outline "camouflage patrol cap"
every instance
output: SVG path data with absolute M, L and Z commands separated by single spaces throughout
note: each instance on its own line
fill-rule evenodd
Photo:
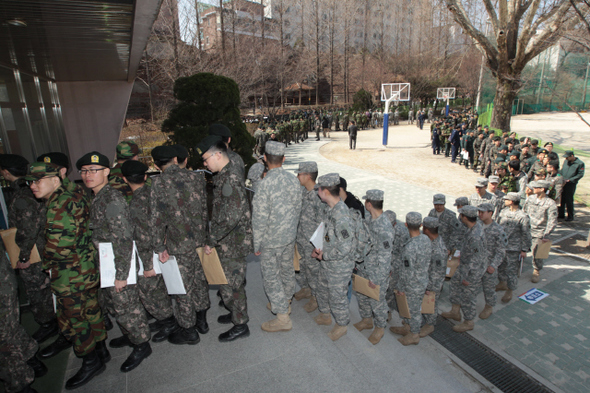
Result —
M 505 169 L 507 170 L 508 168 L 508 164 L 506 162 L 502 162 L 498 164 L 498 169 Z
M 416 212 L 408 212 L 406 216 L 406 224 L 414 226 L 418 226 L 422 224 L 422 216 L 420 213 Z
M 338 186 L 340 183 L 340 176 L 336 173 L 330 173 L 319 177 L 317 182 L 320 187 L 329 187 Z
M 299 168 L 294 171 L 296 173 L 314 173 L 318 172 L 317 162 L 313 161 L 308 161 L 306 162 L 302 162 L 299 164 Z
M 462 206 L 469 205 L 469 201 L 467 197 L 460 197 L 455 200 L 454 206 Z
M 123 176 L 127 177 L 135 175 L 144 175 L 149 170 L 148 166 L 139 161 L 133 160 L 128 160 L 122 164 L 121 169 Z
M 91 151 L 93 152 L 88 153 L 83 156 L 76 162 L 76 166 L 79 171 L 83 166 L 88 165 L 97 165 L 102 166 L 108 168 L 110 167 L 110 162 L 108 158 L 104 155 L 96 151 Z
M 433 204 L 443 204 L 443 206 L 446 202 L 446 196 L 443 194 L 435 194 L 433 197 Z
M 478 178 L 476 183 L 475 186 L 476 187 L 487 187 L 488 183 L 488 179 L 483 177 L 479 177 L 481 178 Z
M 265 150 L 266 154 L 277 156 L 284 156 L 285 149 L 285 145 L 283 143 L 274 141 L 268 141 L 265 146 Z
M 151 154 L 154 160 L 162 161 L 169 160 L 176 158 L 176 150 L 170 146 L 156 146 L 151 152 Z
M 187 158 L 189 157 L 189 153 L 187 149 L 183 146 L 179 144 L 175 144 L 170 147 L 174 148 L 177 153 L 177 158 L 182 160 Z
M 393 225 L 395 226 L 397 222 L 397 217 L 395 212 L 391 210 L 388 210 L 384 212 L 384 213 Z
M 500 180 L 499 176 L 491 175 L 493 176 L 489 176 L 488 181 L 490 183 L 499 183 L 500 181 Z
M 439 219 L 435 217 L 425 217 L 422 223 L 425 228 L 438 228 L 439 226 Z
M 574 151 L 572 150 L 567 150 L 569 151 L 565 151 L 562 157 L 564 158 L 568 158 L 569 157 L 574 156 Z
M 548 189 L 551 187 L 551 183 L 549 181 L 545 180 L 538 180 L 536 181 L 537 185 L 532 187 L 537 187 L 541 188 Z
M 538 181 L 532 181 L 528 183 L 527 182 L 527 187 L 531 189 L 536 188 L 542 188 L 538 183 Z
M 222 124 L 212 124 L 209 128 L 209 135 L 215 135 L 228 138 L 231 137 L 231 132 L 228 127 Z
M 29 167 L 29 174 L 23 178 L 27 181 L 33 181 L 38 180 L 42 178 L 47 177 L 59 176 L 59 168 L 54 164 L 42 162 L 33 162 Z
M 116 147 L 117 155 L 117 159 L 126 159 L 131 158 L 139 154 L 139 147 L 135 142 L 131 141 L 124 141 L 119 143 Z
M 260 163 L 256 162 L 258 163 L 253 164 L 250 168 L 247 175 L 247 179 L 249 179 L 253 181 L 256 181 L 261 180 L 261 177 L 264 171 L 264 165 Z
M 29 163 L 25 158 L 19 155 L 13 154 L 0 154 L 0 167 L 7 169 L 23 169 L 27 167 Z
M 212 147 L 218 143 L 222 141 L 222 137 L 218 135 L 208 135 L 195 147 L 195 151 L 201 156 L 205 153 Z
M 487 203 L 487 202 L 482 204 L 477 207 L 479 211 L 484 212 L 494 211 L 495 210 L 493 205 L 491 203 Z
M 366 195 L 361 198 L 364 199 L 371 201 L 383 201 L 384 199 L 384 192 L 381 190 L 376 189 L 366 190 Z
M 546 176 L 547 174 L 547 173 L 546 169 L 542 168 L 537 170 L 534 172 L 535 175 L 540 176 Z
M 509 192 L 502 198 L 504 199 L 517 202 L 520 201 L 520 195 L 516 192 Z
M 469 217 L 473 218 L 477 218 L 478 216 L 478 208 L 474 206 L 468 205 L 466 205 L 459 209 L 458 208 L 458 212 L 463 215 Z
M 59 152 L 50 152 L 37 157 L 37 162 L 41 162 L 50 163 L 69 169 L 70 167 L 69 160 L 68 156 L 63 153 Z

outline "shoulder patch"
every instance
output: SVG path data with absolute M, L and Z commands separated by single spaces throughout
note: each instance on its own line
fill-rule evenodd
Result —
M 123 210 L 121 206 L 120 207 L 118 203 L 109 203 L 106 210 L 106 217 L 110 219 L 111 218 L 116 218 L 122 215 L 123 214 Z
M 384 241 L 383 244 L 383 245 L 385 249 L 389 249 L 390 247 L 390 245 L 388 241 Z
M 409 267 L 410 265 L 408 260 L 404 260 L 404 265 L 405 267 Z
M 344 239 L 350 238 L 348 237 L 350 236 L 347 230 L 345 229 L 341 231 L 341 234 L 343 238 Z
M 233 189 L 230 184 L 226 182 L 222 187 L 222 194 L 224 197 L 228 197 L 232 195 L 233 191 Z

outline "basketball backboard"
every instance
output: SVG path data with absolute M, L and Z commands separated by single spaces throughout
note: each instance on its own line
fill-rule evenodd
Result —
M 395 101 L 410 101 L 410 83 L 386 83 L 382 84 L 381 91 L 381 101 L 385 101 L 384 102 L 393 97 Z
M 445 87 L 443 88 L 438 88 L 437 91 L 437 99 L 444 100 L 451 99 L 455 99 L 456 88 L 452 87 Z

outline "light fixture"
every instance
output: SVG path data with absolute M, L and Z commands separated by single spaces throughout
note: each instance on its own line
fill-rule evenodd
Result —
M 27 27 L 27 24 L 25 20 L 19 18 L 16 18 L 12 19 L 6 20 L 6 24 L 7 23 L 10 25 L 17 27 Z

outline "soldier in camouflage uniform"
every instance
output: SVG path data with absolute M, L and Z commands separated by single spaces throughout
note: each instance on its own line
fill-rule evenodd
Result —
M 490 203 L 484 203 L 478 206 L 479 214 L 483 229 L 487 254 L 487 266 L 481 280 L 486 305 L 483 310 L 479 315 L 479 319 L 486 319 L 493 313 L 493 308 L 496 304 L 496 286 L 498 283 L 498 268 L 505 258 L 507 241 L 506 234 L 501 226 L 492 219 L 496 207 Z
M 199 144 L 197 150 L 201 155 L 206 167 L 216 174 L 213 179 L 214 183 L 212 209 L 211 232 L 205 250 L 205 254 L 210 254 L 213 247 L 216 247 L 228 284 L 219 286 L 225 306 L 231 313 L 217 317 L 220 324 L 234 324 L 232 328 L 218 336 L 219 342 L 230 342 L 242 337 L 248 337 L 250 333 L 247 323 L 249 319 L 247 309 L 247 301 L 245 288 L 246 282 L 246 256 L 252 252 L 252 240 L 251 214 L 243 182 L 237 170 L 230 164 L 225 145 L 218 139 L 207 137 Z
M 133 191 L 133 197 L 129 203 L 129 211 L 131 223 L 133 227 L 133 236 L 139 257 L 142 263 L 144 271 L 143 275 L 137 275 L 137 288 L 140 300 L 145 308 L 157 321 L 150 325 L 150 331 L 156 333 L 152 338 L 152 342 L 161 342 L 167 339 L 170 334 L 178 328 L 174 315 L 171 300 L 168 294 L 162 275 L 157 275 L 154 270 L 153 264 L 152 231 L 150 225 L 150 219 L 151 215 L 149 198 L 151 189 L 151 183 L 146 174 L 148 167 L 141 162 L 132 160 L 124 163 L 121 168 L 124 179 Z
M 63 186 L 68 190 L 76 194 L 81 194 L 83 197 L 87 195 L 87 193 L 82 186 L 71 181 L 67 176 L 70 169 L 70 165 L 68 156 L 63 153 L 59 152 L 52 152 L 41 155 L 37 158 L 36 162 L 41 162 L 54 164 L 58 168 L 59 172 L 59 176 L 61 177 Z
M 347 333 L 347 327 L 350 322 L 350 314 L 347 296 L 348 287 L 354 266 L 355 234 L 355 225 L 349 209 L 340 198 L 340 177 L 335 172 L 321 176 L 318 180 L 319 189 L 318 194 L 322 200 L 328 206 L 323 219 L 325 226 L 325 235 L 323 249 L 314 249 L 312 257 L 317 258 L 321 264 L 320 281 L 318 285 L 317 300 L 320 314 L 313 319 L 320 325 L 331 325 L 331 313 L 334 317 L 336 323 L 328 335 L 331 340 L 336 341 Z
M 388 307 L 386 296 L 390 278 L 392 255 L 395 232 L 387 215 L 383 214 L 383 207 L 384 193 L 380 190 L 368 190 L 363 198 L 365 202 L 365 206 L 370 215 L 367 219 L 367 224 L 370 242 L 370 250 L 362 263 L 356 263 L 358 275 L 367 279 L 374 285 L 380 285 L 379 301 L 359 293 L 356 295 L 362 320 L 354 325 L 359 331 L 375 327 L 368 340 L 374 345 L 379 343 L 384 333 L 388 316 Z
M 186 295 L 175 295 L 177 307 L 176 319 L 180 327 L 168 337 L 168 341 L 174 344 L 189 344 L 194 345 L 200 342 L 199 333 L 206 334 L 209 330 L 206 317 L 210 304 L 207 281 L 200 261 L 195 251 L 197 247 L 205 246 L 206 234 L 207 210 L 204 176 L 191 173 L 178 167 L 175 150 L 168 146 L 160 146 L 153 149 L 151 153 L 156 166 L 163 172 L 158 177 L 153 179 L 150 195 L 150 209 L 151 213 L 150 226 L 153 230 L 153 251 L 158 253 L 160 262 L 166 263 L 170 256 L 175 256 L 186 292 Z
M 284 331 L 291 330 L 292 324 L 288 314 L 291 299 L 295 291 L 295 275 L 293 265 L 295 243 L 302 202 L 300 185 L 295 176 L 286 172 L 283 166 L 285 145 L 268 141 L 265 156 L 266 162 L 269 169 L 267 175 L 260 183 L 253 200 L 253 210 L 252 221 L 255 255 L 261 256 L 261 266 L 265 291 L 270 301 L 272 312 L 276 314 L 277 318 L 262 324 L 262 329 L 269 332 Z
M 394 310 L 397 311 L 397 303 L 395 297 L 395 290 L 396 289 L 402 262 L 402 253 L 404 244 L 409 240 L 410 236 L 407 227 L 404 225 L 398 225 L 396 217 L 396 213 L 390 210 L 384 212 L 392 224 L 394 231 L 394 241 L 392 249 L 392 263 L 386 299 L 390 312 Z
M 98 300 L 99 274 L 95 259 L 96 251 L 92 242 L 89 226 L 89 201 L 80 194 L 75 194 L 65 188 L 59 176 L 59 170 L 56 164 L 37 162 L 30 165 L 30 173 L 26 178 L 36 198 L 46 200 L 45 248 L 43 255 L 43 269 L 50 271 L 52 293 L 56 296 L 56 313 L 61 334 L 56 341 L 40 351 L 40 358 L 49 358 L 68 348 L 74 343 L 74 353 L 83 359 L 82 368 L 66 382 L 66 389 L 73 389 L 83 385 L 105 369 L 105 363 L 111 359 L 105 344 L 106 332 Z
M 231 133 L 230 129 L 226 126 L 222 124 L 214 124 L 209 127 L 209 135 L 216 135 L 221 137 L 227 148 L 227 153 L 231 163 L 236 166 L 240 175 L 242 179 L 245 179 L 245 165 L 243 160 L 240 155 L 235 152 L 230 148 L 231 138 Z
M 0 158 L 0 174 L 11 183 L 10 187 L 14 191 L 11 198 L 8 202 L 8 223 L 10 227 L 16 227 L 15 242 L 20 249 L 19 260 L 16 267 L 24 284 L 34 319 L 41 327 L 33 334 L 33 338 L 40 343 L 57 334 L 58 330 L 57 322 L 53 307 L 49 276 L 42 268 L 42 263 L 30 263 L 30 255 L 35 245 L 42 256 L 44 244 L 44 237 L 43 228 L 45 224 L 46 217 L 45 205 L 35 198 L 30 189 L 20 177 L 27 175 L 28 161 L 22 156 L 10 154 L 2 154 Z
M 127 372 L 136 368 L 152 352 L 149 341 L 151 337 L 144 308 L 140 303 L 137 285 L 128 285 L 130 270 L 130 263 L 136 260 L 133 256 L 133 229 L 130 218 L 128 206 L 123 195 L 108 184 L 109 170 L 109 161 L 107 157 L 95 151 L 86 154 L 79 159 L 76 164 L 85 185 L 94 195 L 90 210 L 90 227 L 92 231 L 92 240 L 97 250 L 100 243 L 111 243 L 114 255 L 114 260 L 116 272 L 114 287 L 101 287 L 107 311 L 115 317 L 123 333 L 122 337 L 111 340 L 110 347 L 117 348 L 132 345 L 134 350 L 121 366 L 121 372 Z
M 446 274 L 448 251 L 438 231 L 439 223 L 438 218 L 432 217 L 425 217 L 423 221 L 423 233 L 430 239 L 432 247 L 432 251 L 430 263 L 428 269 L 428 284 L 426 288 L 426 294 L 435 293 L 435 306 L 433 314 L 423 314 L 424 324 L 420 330 L 419 334 L 421 338 L 425 337 L 432 333 L 438 316 L 438 307 L 439 299 Z
M 555 227 L 557 223 L 557 206 L 553 200 L 546 196 L 546 192 L 550 186 L 550 182 L 543 180 L 531 182 L 529 185 L 533 190 L 534 194 L 529 197 L 524 204 L 523 209 L 524 213 L 530 217 L 532 242 L 533 267 L 534 269 L 531 282 L 536 283 L 540 280 L 540 271 L 543 267 L 544 259 L 534 258 L 539 244 L 549 241 L 548 237 Z
M 401 295 L 405 294 L 410 314 L 410 319 L 403 319 L 405 323 L 399 327 L 390 327 L 390 331 L 396 334 L 404 335 L 397 340 L 405 346 L 418 344 L 420 340 L 419 335 L 422 323 L 421 305 L 429 282 L 428 272 L 432 254 L 432 247 L 430 239 L 427 236 L 420 233 L 420 228 L 422 224 L 422 217 L 420 213 L 415 212 L 411 212 L 406 215 L 406 225 L 409 231 L 410 239 L 404 246 L 399 280 L 396 289 L 396 293 Z
M 128 160 L 138 160 L 138 155 L 140 151 L 138 145 L 132 141 L 123 141 L 117 145 L 116 150 L 117 164 L 110 170 L 109 181 L 109 185 L 113 188 L 122 192 L 127 202 L 131 201 L 132 191 L 128 184 L 124 182 L 122 173 L 121 172 L 121 165 Z
M 474 324 L 473 320 L 476 315 L 476 302 L 479 284 L 487 266 L 487 259 L 485 245 L 485 239 L 482 226 L 478 220 L 478 210 L 475 206 L 463 205 L 459 210 L 461 222 L 468 228 L 463 238 L 460 247 L 461 253 L 459 266 L 453 277 L 456 277 L 460 285 L 451 285 L 451 291 L 450 298 L 452 305 L 452 311 L 440 314 L 445 318 L 460 321 L 461 317 L 460 309 L 463 309 L 464 319 L 463 323 L 454 326 L 453 330 L 457 332 L 464 332 L 469 330 L 473 330 Z
M 318 174 L 317 163 L 313 161 L 300 163 L 298 168 L 295 172 L 301 185 L 302 201 L 302 206 L 297 233 L 297 245 L 298 251 L 301 257 L 300 264 L 300 272 L 295 274 L 297 281 L 301 289 L 294 296 L 296 300 L 310 297 L 310 301 L 304 305 L 304 309 L 308 312 L 312 312 L 318 307 L 316 296 L 317 288 L 320 272 L 320 262 L 310 256 L 314 249 L 309 240 L 317 228 L 321 221 L 323 210 L 322 202 L 318 195 L 317 190 L 316 181 Z
M 476 192 L 472 194 L 469 198 L 469 204 L 476 207 L 484 203 L 490 203 L 494 206 L 497 202 L 497 197 L 493 194 L 487 191 L 488 179 L 484 178 L 478 178 L 476 184 L 475 183 Z
M 438 219 L 438 231 L 449 253 L 453 250 L 458 248 L 459 237 L 461 224 L 457 218 L 455 213 L 450 210 L 445 208 L 446 198 L 444 194 L 437 194 L 433 196 L 433 202 L 434 208 L 429 212 L 428 217 L 433 217 Z

